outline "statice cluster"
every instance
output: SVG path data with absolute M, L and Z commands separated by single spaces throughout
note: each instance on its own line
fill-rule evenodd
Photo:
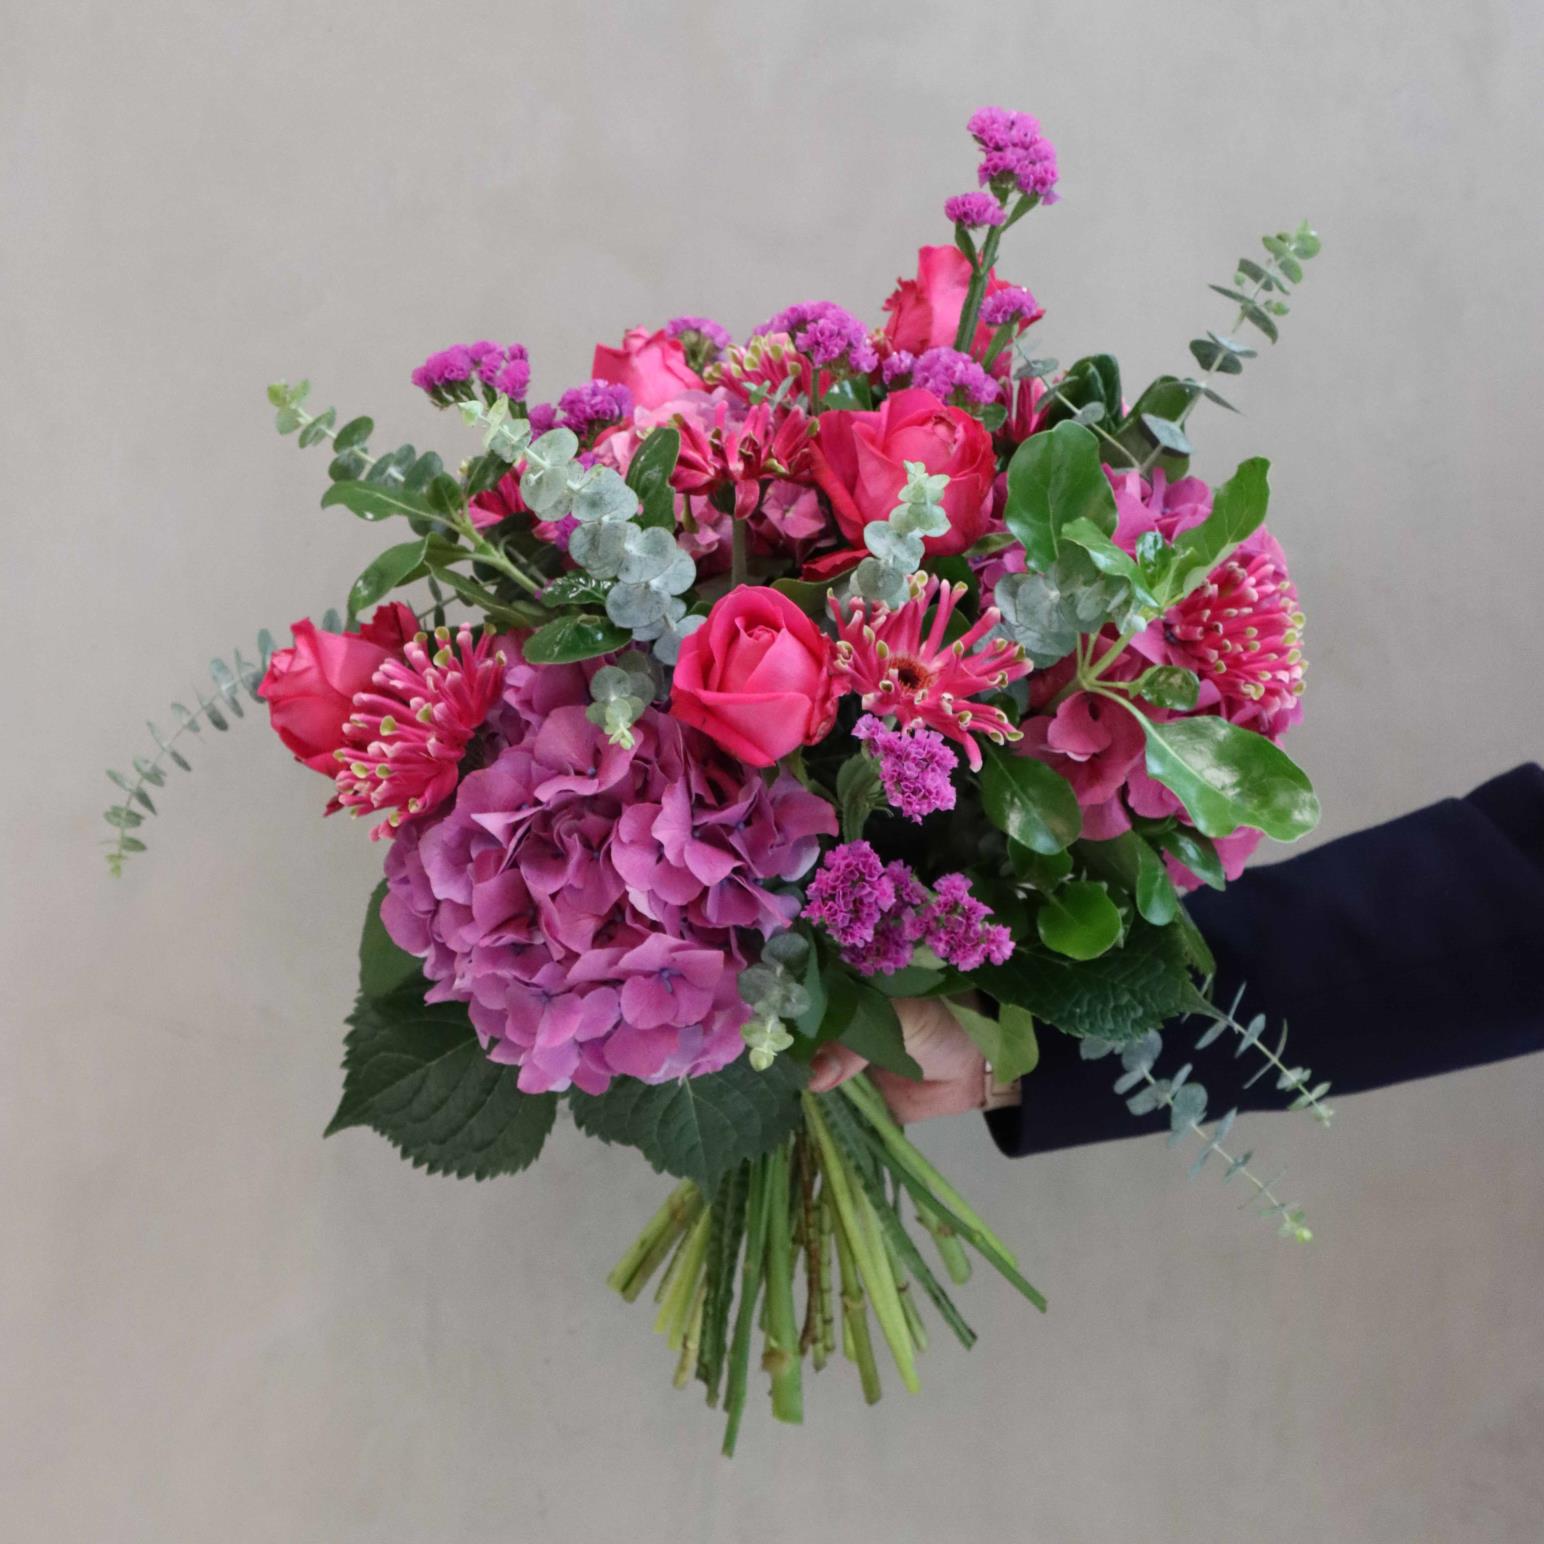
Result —
M 865 325 L 856 317 L 832 301 L 818 301 L 789 307 L 770 318 L 757 332 L 762 335 L 781 333 L 788 335 L 799 350 L 818 366 L 840 366 L 856 374 L 866 374 L 878 367 L 878 356 Z
M 869 843 L 859 840 L 836 846 L 827 853 L 808 889 L 802 916 L 823 926 L 842 947 L 844 960 L 863 975 L 893 974 L 910 964 L 915 947 L 922 943 L 944 962 L 966 972 L 977 969 L 986 962 L 1003 963 L 1012 954 L 1013 942 L 1007 926 L 990 923 L 991 909 L 971 895 L 969 879 L 958 873 L 940 878 L 932 896 L 903 861 L 883 864 Z
M 523 400 L 529 388 L 530 368 L 527 350 L 520 344 L 500 345 L 483 340 L 469 344 L 456 345 L 433 354 L 411 374 L 413 384 L 441 401 L 462 399 L 469 393 L 472 380 L 476 380 L 512 399 Z
M 929 813 L 953 809 L 957 798 L 951 776 L 959 761 L 942 736 L 922 726 L 908 731 L 887 728 L 880 719 L 868 713 L 859 719 L 852 732 L 854 738 L 866 743 L 877 759 L 881 781 L 889 804 L 908 819 L 919 824 Z
M 1056 202 L 1057 163 L 1054 148 L 1041 134 L 1037 120 L 1027 114 L 994 107 L 986 107 L 977 111 L 966 125 L 983 152 L 978 174 L 979 182 L 995 191 L 1006 191 L 1014 188 L 1047 204 Z
M 587 715 L 594 664 L 532 667 L 516 658 L 506 669 L 502 699 L 487 722 L 486 765 L 463 778 L 453 803 L 434 815 L 403 822 L 388 858 L 383 922 L 399 946 L 423 958 L 432 1001 L 462 1000 L 491 1059 L 520 1067 L 519 1087 L 532 1092 L 577 1086 L 594 1094 L 624 1073 L 653 1083 L 718 1070 L 743 1050 L 740 1028 L 750 1011 L 738 992 L 738 973 L 759 956 L 761 939 L 786 929 L 798 910 L 798 897 L 780 886 L 800 878 L 816 860 L 820 836 L 836 834 L 832 806 L 785 774 L 770 783 L 680 722 L 650 707 L 633 727 L 631 746 L 616 745 Z
M 1001 227 L 1006 219 L 1006 212 L 998 199 L 990 193 L 976 191 L 947 198 L 944 207 L 945 216 L 952 222 L 974 229 Z
M 983 298 L 980 314 L 981 321 L 988 326 L 997 327 L 1013 321 L 1023 321 L 1026 325 L 1039 319 L 1044 313 L 1031 292 L 1019 286 L 1005 285 Z
M 999 394 L 999 384 L 971 355 L 949 347 L 940 346 L 926 350 L 916 359 L 911 372 L 914 385 L 924 388 L 943 401 L 948 401 L 953 393 L 960 392 L 967 401 L 982 405 L 995 401 Z

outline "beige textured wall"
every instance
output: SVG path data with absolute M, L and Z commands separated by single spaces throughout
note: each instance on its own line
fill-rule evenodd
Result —
M 21 1544 L 229 1544 L 982 1539 L 1521 1544 L 1541 1534 L 1544 1058 L 1346 1102 L 1338 1130 L 1256 1116 L 1249 1138 L 1288 1167 L 1320 1240 L 1294 1253 L 1154 1140 L 1016 1165 L 998 1158 L 973 1119 L 924 1137 L 1014 1240 L 1054 1305 L 1041 1323 L 988 1280 L 967 1292 L 984 1347 L 928 1354 L 925 1396 L 862 1412 L 849 1378 L 822 1379 L 802 1435 L 754 1415 L 735 1465 L 716 1459 L 717 1420 L 668 1388 L 665 1353 L 599 1280 L 661 1184 L 628 1157 L 560 1131 L 536 1177 L 479 1187 L 421 1178 L 365 1133 L 324 1143 L 359 911 L 380 859 L 358 829 L 316 819 L 322 792 L 255 726 L 196 748 L 199 772 L 166 791 L 151 854 L 111 887 L 94 851 L 103 779 L 211 653 L 340 599 L 376 533 L 316 506 L 323 464 L 273 437 L 261 393 L 270 377 L 308 373 L 326 398 L 448 452 L 465 442 L 417 401 L 406 372 L 432 346 L 483 333 L 527 341 L 544 390 L 581 378 L 593 340 L 684 310 L 746 328 L 789 300 L 830 295 L 871 315 L 973 165 L 959 125 L 984 100 L 1037 111 L 1061 150 L 1066 202 L 1013 238 L 1005 268 L 1047 302 L 1046 351 L 1116 347 L 1134 378 L 1183 362 L 1185 338 L 1228 319 L 1204 289 L 1260 231 L 1310 213 L 1327 239 L 1282 346 L 1243 379 L 1247 419 L 1198 418 L 1208 471 L 1258 449 L 1276 459 L 1277 516 L 1311 620 L 1312 694 L 1297 749 L 1322 786 L 1330 836 L 1448 794 L 1544 749 L 1538 684 L 1540 309 L 1541 11 L 1527 0 L 1443 4 L 1110 0 L 1087 4 L 456 4 L 6 1 L 0 68 L 0 425 L 9 631 L 4 700 L 4 1070 L 0 1077 L 0 1534 Z

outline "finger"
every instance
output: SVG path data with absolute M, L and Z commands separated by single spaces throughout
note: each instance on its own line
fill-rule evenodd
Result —
M 811 1071 L 808 1087 L 811 1092 L 824 1093 L 853 1077 L 867 1066 L 866 1059 L 844 1046 L 832 1044 L 821 1047 L 811 1060 Z
M 904 1124 L 940 1117 L 961 1114 L 982 1108 L 985 1094 L 984 1076 L 978 1067 L 973 1073 L 944 1080 L 917 1081 L 876 1069 L 870 1074 L 896 1119 Z

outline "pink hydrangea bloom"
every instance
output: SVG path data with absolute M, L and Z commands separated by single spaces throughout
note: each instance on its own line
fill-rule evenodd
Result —
M 620 1073 L 655 1082 L 718 1070 L 744 1049 L 738 1030 L 750 1011 L 738 996 L 737 973 L 758 956 L 760 939 L 792 922 L 799 903 L 795 893 L 770 887 L 800 878 L 817 859 L 820 837 L 836 834 L 832 807 L 787 775 L 771 781 L 727 757 L 701 735 L 651 708 L 637 723 L 631 748 L 616 746 L 585 716 L 595 663 L 535 668 L 514 658 L 503 673 L 502 694 L 488 721 L 487 764 L 466 776 L 440 818 L 405 822 L 388 858 L 383 922 L 399 946 L 423 958 L 432 1001 L 463 1000 L 490 1058 L 520 1067 L 519 1087 L 530 1092 L 569 1087 L 600 1093 Z

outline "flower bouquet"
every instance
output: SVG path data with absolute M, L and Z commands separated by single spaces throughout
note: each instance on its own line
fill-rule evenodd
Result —
M 401 532 L 356 580 L 343 618 L 296 622 L 292 646 L 213 666 L 214 689 L 118 781 L 110 862 L 140 850 L 155 788 L 204 723 L 223 730 L 248 696 L 266 703 L 279 738 L 383 844 L 386 877 L 367 908 L 340 1103 L 328 1131 L 368 1124 L 428 1171 L 481 1178 L 529 1167 L 563 1107 L 583 1133 L 633 1148 L 679 1182 L 619 1262 L 610 1283 L 631 1301 L 652 1283 L 678 1386 L 696 1377 L 725 1412 L 732 1452 L 758 1355 L 776 1418 L 800 1420 L 806 1375 L 842 1355 L 878 1399 L 881 1349 L 910 1390 L 932 1314 L 968 1347 L 974 1338 L 952 1296 L 976 1255 L 1043 1310 L 1010 1249 L 909 1140 L 867 1075 L 817 1096 L 807 1088 L 810 1059 L 836 1041 L 890 1078 L 920 1075 L 900 1029 L 899 1000 L 946 1002 L 1004 1085 L 1033 1071 L 1039 1033 L 1064 1033 L 1123 1064 L 1116 1090 L 1238 1173 L 1288 1236 L 1307 1237 L 1304 1218 L 1237 1156 L 1188 1068 L 1160 1076 L 1161 1026 L 1187 1014 L 1260 1056 L 1294 1104 L 1326 1117 L 1323 1090 L 1204 990 L 1212 965 L 1182 895 L 1235 876 L 1262 835 L 1291 841 L 1318 818 L 1309 782 L 1278 745 L 1300 714 L 1302 620 L 1280 547 L 1266 529 L 1267 465 L 1251 459 L 1215 489 L 1189 472 L 1191 413 L 1254 355 L 1241 327 L 1271 339 L 1318 240 L 1307 227 L 1273 237 L 1222 287 L 1239 320 L 1190 343 L 1195 373 L 1157 378 L 1128 405 L 1114 357 L 1093 353 L 1064 369 L 1026 346 L 1042 307 L 995 269 L 1005 233 L 1057 197 L 1055 154 L 1030 117 L 985 108 L 968 125 L 980 153 L 978 189 L 947 200 L 953 243 L 924 248 L 875 329 L 831 301 L 787 306 L 740 342 L 713 321 L 686 315 L 595 350 L 592 380 L 537 404 L 525 348 L 482 341 L 433 354 L 412 379 L 481 440 L 458 467 L 408 445 L 377 451 L 371 420 L 313 408 L 305 383 L 270 388 L 279 431 L 331 449 L 323 504 Z

